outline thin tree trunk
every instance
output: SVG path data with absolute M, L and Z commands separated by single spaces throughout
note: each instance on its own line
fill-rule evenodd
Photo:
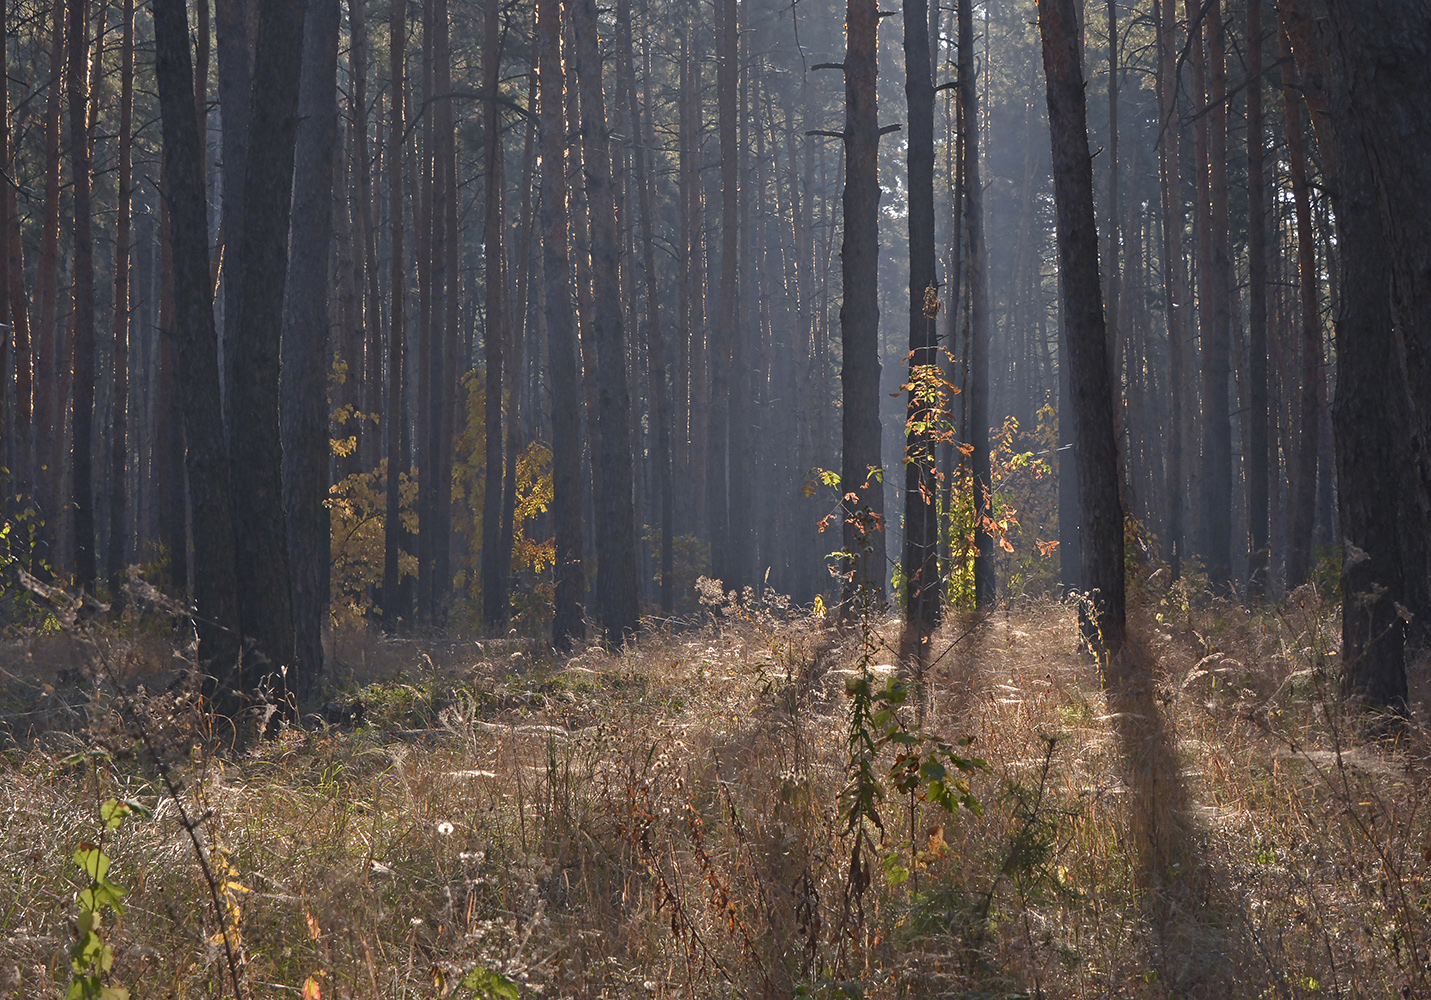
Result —
M 1211 84 L 1207 112 L 1209 144 L 1211 251 L 1207 280 L 1208 300 L 1202 304 L 1208 319 L 1203 342 L 1203 452 L 1201 505 L 1204 513 L 1203 551 L 1209 582 L 1218 589 L 1230 584 L 1232 485 L 1231 427 L 1229 392 L 1231 319 L 1230 290 L 1231 272 L 1227 164 L 1227 92 L 1225 42 L 1220 0 L 1211 0 L 1207 9 L 1208 45 Z
M 457 160 L 453 101 L 444 99 L 433 110 L 437 135 L 436 160 L 438 188 L 435 192 L 434 224 L 440 214 L 443 237 L 439 259 L 434 255 L 434 266 L 439 270 L 436 286 L 446 296 L 441 304 L 443 323 L 440 342 L 434 330 L 435 364 L 433 370 L 435 400 L 430 416 L 438 425 L 431 443 L 434 477 L 432 603 L 434 621 L 444 624 L 452 593 L 451 548 L 453 443 L 460 397 L 460 330 L 459 323 L 461 238 L 457 202 Z M 452 92 L 450 28 L 447 0 L 436 0 L 437 36 L 435 50 L 436 87 L 439 93 Z
M 1286 560 L 1286 585 L 1289 592 L 1307 581 L 1310 570 L 1317 476 L 1318 414 L 1317 382 L 1321 377 L 1322 341 L 1315 243 L 1313 232 L 1302 115 L 1296 76 L 1290 65 L 1284 66 L 1283 86 L 1290 181 L 1296 220 L 1298 283 L 1300 302 L 1298 353 L 1300 357 L 1300 399 L 1295 454 L 1290 473 L 1291 492 Z
M 1249 449 L 1246 455 L 1250 546 L 1248 591 L 1250 600 L 1261 601 L 1267 594 L 1268 546 L 1268 394 L 1266 222 L 1264 152 L 1264 128 L 1262 106 L 1262 0 L 1247 0 L 1247 51 L 1248 255 L 1250 411 L 1247 416 Z M 1289 128 L 1297 120 L 1289 116 Z
M 503 488 L 503 414 L 504 368 L 509 326 L 506 292 L 505 238 L 503 216 L 504 157 L 501 139 L 501 116 L 495 96 L 500 78 L 500 10 L 497 0 L 486 0 L 487 8 L 483 50 L 485 107 L 485 201 L 484 224 L 486 305 L 485 344 L 486 374 L 485 425 L 486 429 L 481 564 L 484 624 L 494 631 L 504 624 L 509 613 L 511 540 L 500 533 L 501 504 Z M 614 432 L 609 426 L 603 426 L 603 434 Z
M 1167 439 L 1166 491 L 1167 495 L 1166 555 L 1172 581 L 1180 577 L 1185 548 L 1183 455 L 1185 400 L 1185 356 L 1188 346 L 1186 293 L 1188 286 L 1184 253 L 1184 210 L 1181 189 L 1179 141 L 1180 124 L 1177 120 L 1178 73 L 1175 0 L 1160 0 L 1158 28 L 1160 53 L 1158 83 L 1160 130 L 1160 185 L 1162 217 L 1162 251 L 1164 271 L 1164 302 L 1167 327 L 1170 403 Z
M 118 149 L 116 222 L 115 226 L 113 386 L 111 434 L 109 535 L 106 565 L 108 586 L 113 601 L 122 602 L 128 505 L 127 470 L 130 405 L 128 379 L 130 363 L 130 259 L 132 199 L 131 168 L 134 59 L 134 0 L 123 0 L 121 11 L 121 70 Z
M 220 200 L 220 221 L 221 243 L 215 262 L 223 275 L 220 288 L 222 318 L 220 368 L 226 424 L 230 423 L 234 383 L 238 376 L 235 360 L 239 306 L 237 273 L 245 216 L 245 183 L 253 92 L 258 0 L 215 0 L 218 82 L 221 134 L 222 190 Z
M 57 324 L 59 259 L 61 139 L 66 26 L 66 0 L 54 0 L 52 11 L 48 95 L 45 123 L 45 198 L 36 277 L 37 324 L 33 334 L 37 367 L 34 390 L 34 408 L 36 427 L 34 480 L 51 563 L 56 559 L 55 540 L 60 508 L 61 445 L 64 437 L 64 421 L 59 412 L 64 400 L 57 390 L 60 377 L 60 338 Z
M 937 484 L 934 435 L 918 428 L 930 419 L 927 398 L 917 389 L 926 376 L 939 376 L 939 359 L 936 330 L 939 302 L 936 287 L 936 259 L 934 213 L 934 84 L 931 70 L 928 0 L 905 0 L 903 7 L 906 83 L 905 87 L 909 118 L 907 155 L 909 192 L 908 239 L 910 264 L 909 297 L 909 390 L 905 444 L 905 533 L 903 557 L 906 623 L 902 654 L 922 667 L 927 659 L 926 642 L 938 620 L 941 588 L 938 558 Z
M 633 154 L 641 220 L 641 239 L 646 288 L 648 363 L 648 381 L 651 403 L 651 422 L 655 437 L 651 460 L 655 468 L 655 484 L 660 503 L 660 601 L 663 614 L 670 615 L 674 607 L 674 502 L 671 469 L 671 434 L 665 353 L 665 337 L 659 310 L 659 283 L 655 260 L 651 182 L 647 147 L 655 138 L 648 135 L 636 97 L 630 0 L 620 0 L 617 13 L 622 49 L 623 73 L 634 141 Z
M 77 587 L 93 593 L 97 578 L 93 475 L 93 436 L 95 325 L 94 279 L 91 192 L 90 138 L 88 129 L 89 83 L 86 73 L 76 69 L 89 66 L 89 18 L 87 0 L 68 0 L 68 40 L 70 72 L 67 83 L 73 216 L 73 408 L 72 412 L 73 526 L 75 537 L 75 574 Z
M 972 451 L 969 456 L 972 474 L 974 526 L 974 595 L 976 608 L 982 611 L 993 607 L 996 585 L 993 556 L 994 539 L 987 528 L 992 479 L 989 445 L 988 383 L 989 375 L 989 314 L 979 142 L 979 114 L 974 63 L 971 0 L 958 0 L 959 82 L 964 138 L 969 318 L 967 418 L 964 434 Z
M 407 546 L 407 533 L 402 521 L 400 479 L 403 469 L 404 382 L 406 270 L 404 239 L 404 197 L 402 159 L 405 132 L 406 42 L 406 0 L 391 0 L 389 41 L 391 96 L 387 157 L 389 194 L 391 265 L 387 403 L 382 419 L 386 429 L 386 491 L 382 601 L 383 618 L 390 629 L 410 615 L 410 607 L 402 580 L 401 557 Z
M 565 169 L 566 124 L 563 96 L 564 81 L 559 0 L 538 0 L 538 52 L 542 141 L 541 207 L 544 296 L 552 387 L 553 479 L 553 516 L 555 540 L 553 646 L 564 651 L 582 634 L 586 583 L 583 559 L 582 488 L 580 425 L 582 408 L 575 325 L 572 307 L 567 229 L 567 189 Z

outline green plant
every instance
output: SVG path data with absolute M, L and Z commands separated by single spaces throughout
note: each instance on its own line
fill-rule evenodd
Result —
M 79 911 L 75 920 L 75 942 L 70 949 L 71 981 L 65 1000 L 128 1000 L 128 990 L 122 986 L 106 985 L 114 963 L 113 946 L 103 935 L 106 910 L 118 917 L 124 913 L 122 900 L 128 891 L 108 878 L 112 861 L 103 848 L 105 834 L 118 828 L 133 814 L 150 815 L 146 807 L 134 800 L 111 798 L 100 804 L 99 814 L 102 825 L 98 843 L 82 842 L 73 854 L 73 862 L 88 880 L 87 885 L 76 893 L 75 902 Z

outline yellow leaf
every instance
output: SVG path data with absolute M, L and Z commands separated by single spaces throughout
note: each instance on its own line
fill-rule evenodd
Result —
M 310 911 L 305 911 L 305 917 L 309 933 L 312 940 L 318 940 L 321 934 L 321 929 L 317 920 Z

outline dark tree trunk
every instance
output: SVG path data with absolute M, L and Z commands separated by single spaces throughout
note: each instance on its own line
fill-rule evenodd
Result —
M 1160 167 L 1165 306 L 1168 343 L 1170 404 L 1167 434 L 1166 492 L 1167 496 L 1166 556 L 1173 581 L 1180 576 L 1185 548 L 1183 443 L 1186 406 L 1184 358 L 1188 348 L 1186 259 L 1183 252 L 1184 214 L 1180 174 L 1179 131 L 1177 116 L 1178 71 L 1175 0 L 1160 0 L 1158 28 L 1160 56 L 1158 77 L 1160 124 Z
M 737 92 L 738 78 L 736 0 L 717 0 L 716 9 L 717 103 L 721 201 L 720 213 L 721 265 L 714 323 L 707 339 L 706 362 L 709 388 L 705 442 L 706 525 L 712 560 L 712 575 L 735 587 L 729 495 L 730 458 L 731 346 L 736 335 L 738 201 Z
M 969 342 L 967 346 L 967 417 L 964 435 L 972 450 L 968 457 L 972 474 L 974 526 L 974 595 L 976 609 L 987 610 L 994 605 L 996 587 L 992 536 L 987 527 L 992 480 L 989 446 L 989 314 L 980 155 L 978 102 L 975 69 L 971 0 L 959 0 L 957 9 L 959 48 L 959 87 L 963 128 L 969 310 Z
M 252 99 L 258 0 L 215 0 L 219 103 L 221 128 L 222 187 L 220 201 L 220 245 L 216 262 L 225 274 L 220 288 L 222 322 L 220 333 L 222 345 L 220 368 L 224 394 L 223 401 L 226 423 L 230 418 L 231 395 L 237 374 L 234 361 L 239 307 L 237 274 L 245 214 L 245 185 Z M 204 138 L 201 133 L 201 157 Z
M 903 8 L 907 106 L 909 112 L 907 157 L 909 181 L 909 383 L 915 387 L 925 375 L 940 374 L 936 327 L 939 302 L 936 289 L 934 203 L 934 100 L 927 0 L 905 0 Z M 925 644 L 939 617 L 941 585 L 938 556 L 937 485 L 934 436 L 919 427 L 930 419 L 926 400 L 912 388 L 908 398 L 905 455 L 905 533 L 903 557 L 906 621 L 903 655 L 923 665 L 927 658 Z
M 437 134 L 438 187 L 433 216 L 440 214 L 444 238 L 434 263 L 440 267 L 439 287 L 446 295 L 442 304 L 443 326 L 434 369 L 435 389 L 441 388 L 430 416 L 439 423 L 432 447 L 435 453 L 435 496 L 432 533 L 434 537 L 432 585 L 433 614 L 438 623 L 445 622 L 452 595 L 453 576 L 451 569 L 452 479 L 457 413 L 466 409 L 460 405 L 460 328 L 459 323 L 461 234 L 459 228 L 455 115 L 451 100 L 443 100 L 433 109 Z M 438 31 L 435 49 L 436 86 L 440 93 L 451 93 L 451 50 L 447 0 L 436 0 Z
M 95 322 L 93 245 L 91 207 L 90 135 L 87 125 L 89 104 L 88 77 L 79 67 L 89 66 L 89 21 L 87 0 L 68 0 L 68 40 L 70 72 L 67 79 L 73 220 L 72 328 L 73 332 L 72 479 L 76 586 L 93 593 L 97 577 L 93 476 L 93 435 Z
M 1405 625 L 1397 609 L 1409 602 L 1403 550 L 1425 545 L 1424 526 L 1402 520 L 1410 477 L 1404 448 L 1411 435 L 1411 397 L 1396 345 L 1391 295 L 1392 267 L 1362 113 L 1355 112 L 1347 91 L 1351 71 L 1340 34 L 1330 34 L 1328 23 L 1313 24 L 1307 2 L 1284 2 L 1279 11 L 1294 54 L 1304 97 L 1321 140 L 1336 215 L 1341 281 L 1336 319 L 1337 387 L 1332 411 L 1343 541 L 1343 688 L 1366 705 L 1404 709 L 1407 695 Z
M 1266 200 L 1264 161 L 1264 128 L 1262 108 L 1262 0 L 1247 0 L 1247 98 L 1248 214 L 1249 376 L 1248 451 L 1246 456 L 1249 530 L 1248 597 L 1256 603 L 1266 596 L 1269 558 L 1268 527 L 1268 397 Z
M 390 291 L 390 334 L 388 348 L 387 403 L 381 419 L 385 428 L 386 488 L 382 606 L 384 620 L 391 629 L 411 614 L 400 566 L 401 556 L 408 547 L 408 537 L 401 515 L 400 477 L 403 471 L 404 373 L 406 301 L 406 276 L 402 155 L 405 136 L 405 92 L 406 0 L 391 0 L 389 43 L 391 92 L 392 92 L 387 155 L 389 190 L 391 272 Z
M 840 319 L 843 350 L 842 467 L 840 488 L 844 497 L 845 599 L 883 604 L 886 574 L 883 468 L 881 458 L 878 272 L 879 250 L 879 221 L 877 69 L 878 9 L 874 0 L 848 0 L 846 30 L 844 143 L 846 172 L 843 196 L 844 232 L 841 252 L 843 292 Z
M 1328 0 L 1330 22 L 1351 66 L 1345 81 L 1353 118 L 1360 123 L 1375 182 L 1390 260 L 1393 320 L 1400 335 L 1397 353 L 1404 358 L 1405 377 L 1410 388 L 1410 435 L 1391 439 L 1404 445 L 1401 462 L 1410 472 L 1396 513 L 1409 533 L 1401 552 L 1412 643 L 1423 652 L 1431 651 L 1431 208 L 1426 201 L 1431 182 L 1431 115 L 1424 98 L 1431 81 L 1431 10 L 1423 3 L 1403 3 L 1380 0 L 1352 5 L 1342 0 Z
M 655 472 L 655 486 L 660 505 L 660 601 L 663 614 L 671 615 L 674 605 L 674 503 L 671 469 L 671 434 L 665 353 L 665 336 L 661 321 L 659 303 L 659 276 L 656 270 L 653 224 L 653 203 L 647 147 L 649 137 L 636 96 L 630 0 L 618 2 L 618 23 L 621 36 L 623 74 L 634 142 L 633 153 L 641 221 L 642 260 L 646 289 L 646 340 L 648 347 L 648 379 L 651 401 L 651 422 L 654 438 L 651 459 Z
M 1283 88 L 1290 181 L 1295 211 L 1299 300 L 1298 351 L 1300 362 L 1298 425 L 1290 429 L 1296 441 L 1289 473 L 1289 519 L 1286 555 L 1286 584 L 1288 591 L 1306 583 L 1310 572 L 1316 493 L 1319 416 L 1318 382 L 1322 377 L 1322 336 L 1318 289 L 1319 280 L 1309 192 L 1303 116 L 1296 75 L 1288 65 L 1283 70 Z
M 593 455 L 598 571 L 598 618 L 610 642 L 618 643 L 639 628 L 634 501 L 634 480 L 625 336 L 621 310 L 615 203 L 604 103 L 595 0 L 567 0 L 566 8 L 573 23 L 575 42 L 572 67 L 578 81 L 585 184 L 589 206 L 594 297 L 591 327 L 596 359 L 598 445 Z
M 122 603 L 125 560 L 125 540 L 128 533 L 128 509 L 127 471 L 130 401 L 128 377 L 130 365 L 130 259 L 132 192 L 132 125 L 134 62 L 134 0 L 124 0 L 121 10 L 121 71 L 118 148 L 116 221 L 115 225 L 113 383 L 111 434 L 109 531 L 106 573 L 111 599 Z
M 245 166 L 243 233 L 233 258 L 236 306 L 232 357 L 236 364 L 227 401 L 231 422 L 228 428 L 232 502 L 239 582 L 241 619 L 246 639 L 255 643 L 245 662 L 245 690 L 270 697 L 288 713 L 297 709 L 290 696 L 308 687 L 294 660 L 293 600 L 284 505 L 280 424 L 280 360 L 303 35 L 304 0 L 259 0 L 259 21 L 250 124 L 254 135 L 264 137 L 263 144 L 251 144 Z
M 582 634 L 586 583 L 583 559 L 582 488 L 580 427 L 582 402 L 574 317 L 572 307 L 567 227 L 567 188 L 565 170 L 566 123 L 563 96 L 564 81 L 559 0 L 538 0 L 538 46 L 542 148 L 541 202 L 544 297 L 552 391 L 553 479 L 553 516 L 555 540 L 555 605 L 553 623 L 553 646 L 564 651 Z
M 61 364 L 59 331 L 57 326 L 59 253 L 61 145 L 66 24 L 66 0 L 53 0 L 48 92 L 45 119 L 45 198 L 36 275 L 36 298 L 38 321 L 34 331 L 36 366 L 34 406 L 36 428 L 34 479 L 46 546 L 50 549 L 45 558 L 52 563 L 58 558 L 54 546 L 61 504 L 59 495 L 64 422 L 59 411 L 64 399 L 58 391 Z
M 237 708 L 239 613 L 235 545 L 230 509 L 229 477 L 219 392 L 218 343 L 215 330 L 208 263 L 207 211 L 203 178 L 199 171 L 199 142 L 185 8 L 182 0 L 155 0 L 153 7 L 157 79 L 161 109 L 165 185 L 175 266 L 173 340 L 177 348 L 187 446 L 186 461 L 191 495 L 196 512 L 194 542 L 197 569 L 194 594 L 201 662 L 216 682 L 210 691 L 222 711 Z
M 330 525 L 326 505 L 329 459 L 327 398 L 328 336 L 331 327 L 329 270 L 334 227 L 333 176 L 338 135 L 336 73 L 341 12 L 339 0 L 307 0 L 295 167 L 292 229 L 282 347 L 283 490 L 287 517 L 287 539 L 292 581 L 298 697 L 306 698 L 314 692 L 323 667 L 323 629 L 329 605 Z
M 503 377 L 508 325 L 503 211 L 504 159 L 501 137 L 501 114 L 494 94 L 499 83 L 500 41 L 499 3 L 495 0 L 488 0 L 483 50 L 485 107 L 485 251 L 486 323 L 484 328 L 486 369 L 485 428 L 485 479 L 482 512 L 481 568 L 484 622 L 489 629 L 500 629 L 509 614 L 511 539 L 501 537 L 500 523 L 503 482 Z
M 1042 37 L 1050 122 L 1060 279 L 1067 329 L 1083 538 L 1082 580 L 1092 603 L 1091 621 L 1085 621 L 1085 638 L 1112 663 L 1123 646 L 1125 633 L 1123 523 L 1117 477 L 1117 455 L 1113 429 L 1113 393 L 1107 361 L 1106 338 L 1098 270 L 1097 229 L 1093 203 L 1092 168 L 1087 139 L 1084 82 L 1080 63 L 1076 12 L 1072 0 L 1039 0 L 1039 21 Z

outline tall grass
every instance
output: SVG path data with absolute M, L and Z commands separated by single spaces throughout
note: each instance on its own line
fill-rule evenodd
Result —
M 1078 643 L 1071 609 L 1050 602 L 946 624 L 934 640 L 923 728 L 990 763 L 968 779 L 983 813 L 948 812 L 884 787 L 866 889 L 852 896 L 851 833 L 840 799 L 850 780 L 848 679 L 893 664 L 897 622 L 846 630 L 775 607 L 693 631 L 656 633 L 616 655 L 595 647 L 559 659 L 526 640 L 398 642 L 347 630 L 332 637 L 330 686 L 342 726 L 315 725 L 239 751 L 200 716 L 163 632 L 18 641 L 3 649 L 6 800 L 0 812 L 0 997 L 63 996 L 75 884 L 69 856 L 95 826 L 99 803 L 118 794 L 150 804 L 156 818 L 127 822 L 106 845 L 113 879 L 128 888 L 112 974 L 135 998 L 229 996 L 220 929 L 234 933 L 245 997 L 299 996 L 309 979 L 325 997 L 470 996 L 506 976 L 527 996 L 1431 997 L 1431 838 L 1424 731 L 1419 713 L 1396 741 L 1369 741 L 1336 701 L 1334 612 L 1306 593 L 1275 614 L 1177 593 L 1142 597 L 1135 616 L 1138 682 L 1111 699 Z M 156 773 L 167 766 L 221 876 L 222 904 L 216 909 Z M 113 681 L 90 668 L 102 653 L 143 717 L 124 711 Z M 141 723 L 159 748 L 146 756 L 133 739 Z

